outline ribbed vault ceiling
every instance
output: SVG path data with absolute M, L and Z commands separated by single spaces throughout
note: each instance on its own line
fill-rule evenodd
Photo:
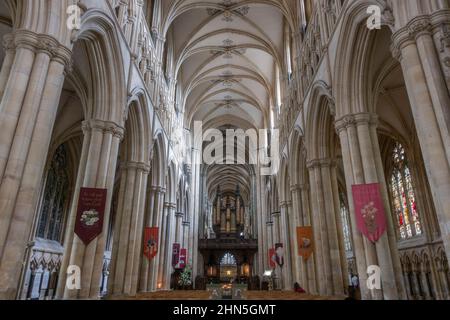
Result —
M 283 41 L 284 27 L 288 11 L 284 1 L 270 1 L 217 0 L 203 1 L 180 0 L 176 1 L 164 1 L 168 35 L 174 42 L 175 66 L 177 83 L 183 92 L 184 102 L 183 108 L 186 126 L 193 128 L 193 121 L 203 121 L 204 128 L 217 128 L 225 126 L 232 126 L 244 129 L 255 128 L 268 128 L 270 124 L 270 111 L 275 102 L 276 70 L 277 65 L 283 71 Z M 248 166 L 219 166 L 208 168 L 208 191 L 211 199 L 219 184 L 224 192 L 234 191 L 238 183 L 244 195 L 248 198 L 250 194 L 250 174 Z

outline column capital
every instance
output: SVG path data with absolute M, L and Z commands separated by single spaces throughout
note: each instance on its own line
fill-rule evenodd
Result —
M 319 159 L 309 160 L 307 163 L 307 168 L 310 169 L 322 168 L 333 167 L 337 166 L 337 161 L 336 159 L 326 158 L 322 158 L 324 159 Z
M 290 200 L 284 200 L 286 201 L 281 201 L 280 203 L 280 207 L 284 209 L 289 207 L 292 206 L 292 201 Z
M 10 33 L 3 36 L 3 39 L 2 44 L 5 51 L 15 51 L 14 35 Z
M 169 202 L 165 202 L 164 204 L 164 208 L 169 209 L 176 209 L 176 204 L 174 203 Z
M 378 123 L 378 115 L 374 113 L 357 113 L 353 114 L 349 114 L 342 117 L 335 121 L 335 126 L 338 133 L 342 131 L 351 127 L 367 124 L 372 125 L 377 125 Z
M 354 116 L 356 123 L 357 126 L 362 125 L 367 125 L 365 124 L 373 125 L 377 125 L 378 123 L 378 117 L 376 114 L 372 113 L 358 113 L 354 115 Z
M 184 217 L 185 214 L 182 212 L 176 212 L 175 215 L 177 218 L 181 218 Z
M 393 55 L 397 60 L 401 61 L 402 57 L 401 53 L 402 49 L 409 45 L 414 44 L 417 38 L 421 36 L 426 34 L 431 36 L 433 27 L 432 26 L 430 16 L 426 15 L 422 15 L 414 18 L 410 21 L 403 27 L 396 31 L 392 36 L 392 41 L 391 50 Z
M 270 215 L 273 215 L 271 216 L 276 218 L 280 217 L 281 213 L 280 211 L 276 211 L 278 212 L 274 212 Z
M 85 134 L 89 132 L 96 131 L 104 133 L 110 133 L 121 140 L 124 138 L 124 132 L 125 132 L 124 128 L 113 122 L 101 120 L 92 119 L 83 121 L 82 126 L 83 131 Z
M 60 43 L 57 39 L 50 35 L 46 34 L 38 34 L 29 30 L 20 29 L 11 34 L 6 36 L 7 47 L 9 50 L 13 50 L 16 48 L 25 48 L 30 50 L 34 52 L 42 52 L 48 55 L 53 60 L 59 61 L 62 64 L 67 67 L 71 63 L 72 51 L 68 48 Z
M 145 174 L 149 174 L 150 172 L 150 168 L 151 168 L 149 164 L 141 162 L 135 162 L 131 161 L 123 164 L 123 168 L 126 169 L 135 169 L 139 171 L 141 171 Z
M 156 194 L 164 194 L 166 193 L 166 189 L 164 187 L 158 186 L 153 186 L 149 187 L 149 189 L 150 191 L 155 193 Z
M 189 227 L 190 226 L 190 222 L 188 221 L 183 221 L 182 224 L 183 227 Z

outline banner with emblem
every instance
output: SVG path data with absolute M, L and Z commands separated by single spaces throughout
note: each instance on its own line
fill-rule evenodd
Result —
M 299 256 L 303 257 L 305 259 L 303 260 L 308 260 L 311 256 L 313 252 L 313 228 L 310 226 L 306 227 L 297 227 L 297 234 L 298 252 Z
M 103 225 L 107 194 L 107 189 L 87 188 L 81 188 L 78 201 L 78 207 L 74 232 L 86 246 L 96 238 L 103 232 Z
M 268 252 L 269 258 L 269 265 L 271 269 L 275 269 L 276 267 L 275 250 L 274 248 L 269 248 Z
M 180 256 L 180 252 L 181 246 L 179 243 L 175 243 L 173 244 L 172 253 L 172 265 L 175 269 L 179 263 Z
M 356 221 L 358 230 L 372 242 L 376 243 L 386 231 L 386 217 L 380 190 L 380 186 L 377 182 L 373 184 L 353 185 L 352 189 L 355 211 Z
M 156 256 L 158 252 L 158 244 L 159 228 L 157 227 L 146 227 L 144 233 L 144 256 L 146 256 L 148 260 L 151 260 L 156 257 Z
M 180 251 L 178 264 L 176 265 L 175 269 L 182 270 L 186 267 L 187 263 L 187 249 L 183 248 Z
M 284 253 L 285 255 L 284 248 L 284 244 L 282 243 L 279 243 L 275 244 L 275 256 L 274 256 L 276 264 L 281 268 L 284 266 Z

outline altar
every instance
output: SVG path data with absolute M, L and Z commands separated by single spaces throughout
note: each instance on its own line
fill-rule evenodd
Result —
M 210 300 L 245 300 L 247 297 L 248 289 L 246 285 L 238 284 L 222 284 L 224 285 L 216 284 L 207 285 L 207 290 L 210 294 Z

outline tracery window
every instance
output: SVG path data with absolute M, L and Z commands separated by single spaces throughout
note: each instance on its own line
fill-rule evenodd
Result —
M 57 241 L 62 241 L 62 226 L 64 222 L 64 212 L 67 204 L 69 183 L 66 171 L 67 161 L 67 157 L 66 150 L 62 144 L 56 151 L 48 171 L 40 212 L 38 226 L 37 224 L 36 236 L 40 238 Z
M 421 223 L 416 200 L 416 196 L 414 191 L 412 177 L 405 150 L 401 144 L 397 142 L 394 147 L 392 156 L 393 166 L 390 183 L 390 189 L 392 201 L 393 211 L 397 220 L 399 234 L 401 239 L 406 239 L 421 235 L 422 233 Z
M 343 230 L 344 239 L 345 251 L 348 252 L 352 252 L 352 248 L 351 233 L 349 215 L 349 211 L 345 201 L 344 198 L 343 194 L 340 194 L 340 211 Z

